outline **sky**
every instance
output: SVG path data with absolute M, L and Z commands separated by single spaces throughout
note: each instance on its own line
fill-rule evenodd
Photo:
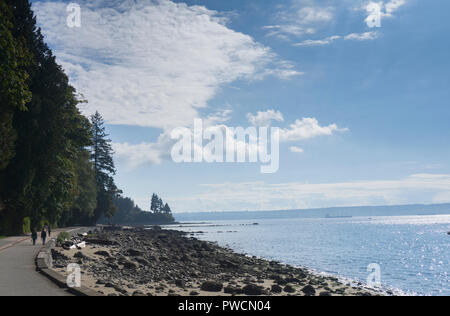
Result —
M 441 0 L 387 0 L 375 2 L 363 0 L 199 0 L 183 1 L 157 0 L 35 1 L 33 7 L 46 41 L 69 76 L 71 84 L 90 102 L 79 107 L 86 116 L 99 111 L 105 119 L 115 152 L 117 185 L 143 209 L 149 209 L 151 193 L 156 192 L 178 212 L 297 209 L 338 206 L 450 203 L 450 127 L 450 67 L 448 38 L 450 2 Z M 181 127 L 192 128 L 196 119 L 202 119 L 205 127 L 278 127 L 280 131 L 279 167 L 276 173 L 262 174 L 258 163 L 175 163 L 171 157 L 173 130 Z M 69 2 L 78 3 L 80 10 L 80 26 L 71 27 L 67 22 Z M 375 5 L 379 11 L 367 11 L 368 5 Z

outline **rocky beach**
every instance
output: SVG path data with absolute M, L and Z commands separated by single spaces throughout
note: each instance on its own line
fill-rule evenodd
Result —
M 335 277 L 317 275 L 305 269 L 290 266 L 275 262 L 239 254 L 210 242 L 201 241 L 183 232 L 172 230 L 166 230 L 156 227 L 150 229 L 113 227 L 98 229 L 83 237 L 87 247 L 80 249 L 65 249 L 59 246 L 52 250 L 54 263 L 52 268 L 59 273 L 68 276 L 67 265 L 74 262 L 80 266 L 82 275 L 82 285 L 90 288 L 103 295 L 116 296 L 238 296 L 242 295 L 257 296 L 364 296 L 382 295 L 381 293 L 365 287 L 363 284 L 352 285 L 343 283 Z

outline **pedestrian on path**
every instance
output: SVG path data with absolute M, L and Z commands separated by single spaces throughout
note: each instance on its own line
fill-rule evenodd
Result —
M 38 235 L 35 228 L 34 230 L 33 228 L 31 236 L 32 239 L 33 245 L 34 246 L 36 245 L 36 241 L 38 237 Z
M 48 233 L 48 237 L 51 237 L 51 226 L 48 224 L 47 223 L 48 231 L 47 229 Z
M 41 237 L 43 245 L 45 245 L 47 234 L 46 230 L 44 228 L 41 233 Z

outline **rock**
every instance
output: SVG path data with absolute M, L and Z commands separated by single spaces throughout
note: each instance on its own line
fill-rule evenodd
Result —
M 149 265 L 149 262 L 145 259 L 142 257 L 135 257 L 134 260 L 139 263 L 145 266 Z
M 274 275 L 270 277 L 272 278 L 271 279 L 275 281 L 275 283 L 279 284 L 280 285 L 286 285 L 288 283 L 285 279 L 278 275 Z
M 106 251 L 98 251 L 94 253 L 96 255 L 109 258 L 110 256 L 110 254 Z
M 281 293 L 283 289 L 281 288 L 282 287 L 276 284 L 274 284 L 271 288 L 271 292 L 274 293 Z
M 201 290 L 209 292 L 221 292 L 223 288 L 223 284 L 218 282 L 212 281 L 205 281 L 201 286 Z
M 199 294 L 199 293 L 195 291 L 191 291 L 189 295 L 192 296 L 198 296 Z
M 141 297 L 146 295 L 142 292 L 138 290 L 134 292 L 133 292 L 132 296 L 140 296 Z
M 126 260 L 121 260 L 119 263 L 123 265 L 124 268 L 128 270 L 132 270 L 137 269 L 137 265 L 134 263 L 130 261 Z
M 75 253 L 73 257 L 76 258 L 82 259 L 86 257 L 85 256 L 82 252 L 79 252 Z
M 295 293 L 296 290 L 290 285 L 286 285 L 284 289 L 284 292 L 289 293 Z
M 116 291 L 120 293 L 126 295 L 124 294 L 128 294 L 128 292 L 124 289 L 121 287 L 117 285 L 115 285 L 114 288 Z
M 255 296 L 264 295 L 265 293 L 264 288 L 260 286 L 258 286 L 254 284 L 247 284 L 243 289 L 244 294 L 251 296 Z
M 285 279 L 287 283 L 300 283 L 300 279 L 292 277 L 288 278 Z
M 319 296 L 324 297 L 332 296 L 333 295 L 329 292 L 321 292 L 319 295 Z
M 133 257 L 142 256 L 144 252 L 134 249 L 131 248 L 126 251 L 126 255 L 129 256 Z
M 308 285 L 304 287 L 301 291 L 307 296 L 314 296 L 316 293 L 315 288 L 310 285 Z
M 224 293 L 227 294 L 236 294 L 237 290 L 237 289 L 231 286 L 228 286 L 224 288 Z
M 175 283 L 176 286 L 181 288 L 185 288 L 186 284 L 187 283 L 183 280 L 179 279 L 180 280 L 176 280 Z

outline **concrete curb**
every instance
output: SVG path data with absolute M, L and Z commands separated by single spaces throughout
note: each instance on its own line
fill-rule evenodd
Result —
M 71 288 L 67 286 L 67 282 L 65 277 L 56 271 L 52 269 L 52 265 L 53 261 L 52 254 L 51 250 L 54 248 L 56 243 L 54 239 L 52 239 L 40 250 L 35 258 L 36 270 L 51 281 L 57 285 L 61 288 L 65 289 L 76 296 L 104 296 L 99 293 L 91 289 L 84 286 L 77 288 Z

